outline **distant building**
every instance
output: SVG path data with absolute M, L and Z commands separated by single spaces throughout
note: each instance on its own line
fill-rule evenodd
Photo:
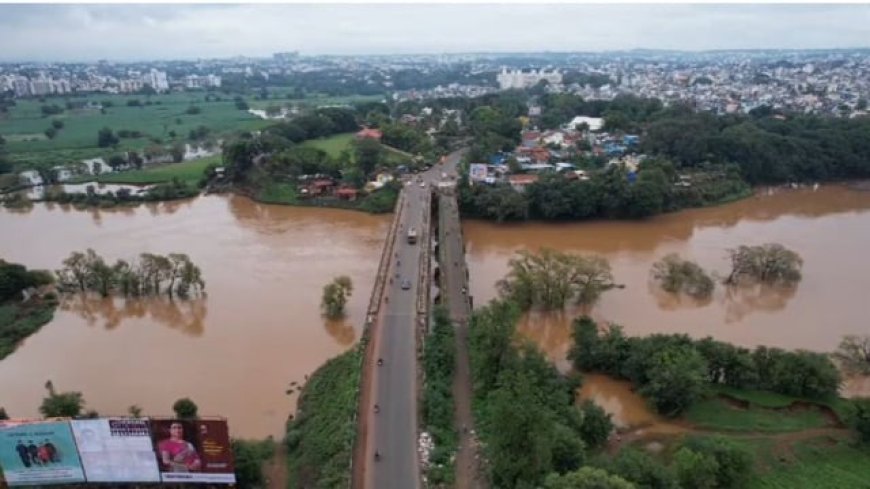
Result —
M 542 70 L 536 70 L 534 69 L 529 72 L 525 72 L 518 70 L 507 71 L 506 67 L 501 69 L 503 70 L 497 76 L 497 81 L 502 90 L 513 89 L 523 89 L 533 87 L 541 81 L 545 80 L 552 85 L 558 85 L 562 83 L 562 74 L 556 70 L 549 72 Z
M 525 191 L 526 187 L 538 181 L 539 176 L 535 174 L 516 174 L 514 175 L 508 175 L 508 182 L 516 191 L 521 192 Z
M 144 84 L 152 87 L 156 91 L 161 92 L 170 90 L 166 72 L 163 72 L 155 69 L 151 69 L 150 72 L 143 75 L 142 80 Z
M 365 128 L 356 133 L 356 138 L 359 139 L 366 139 L 364 138 L 374 139 L 378 141 L 382 138 L 382 132 L 377 129 Z

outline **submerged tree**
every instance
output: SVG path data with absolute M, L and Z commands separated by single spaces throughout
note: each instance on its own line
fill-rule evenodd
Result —
M 131 262 L 120 260 L 110 266 L 91 248 L 84 253 L 74 251 L 63 263 L 64 267 L 56 272 L 61 289 L 98 292 L 104 298 L 114 293 L 129 297 L 166 294 L 170 299 L 175 297 L 188 298 L 192 293 L 203 294 L 205 286 L 200 270 L 185 254 L 173 253 L 166 256 L 148 253 L 142 253 L 138 262 Z
M 791 285 L 801 280 L 801 269 L 803 262 L 800 256 L 795 252 L 777 243 L 770 243 L 758 246 L 748 246 L 742 245 L 736 249 L 729 250 L 732 267 L 730 275 L 726 278 L 725 283 L 731 285 L 747 282 L 759 282 L 765 284 Z
M 534 306 L 549 309 L 563 308 L 570 300 L 582 305 L 594 304 L 603 292 L 615 286 L 609 264 L 604 258 L 597 256 L 583 256 L 564 253 L 550 249 L 542 249 L 537 255 L 525 250 L 518 251 L 518 256 L 509 261 L 510 270 L 507 276 L 496 284 L 501 295 L 514 301 L 524 309 L 528 309 Z
M 847 373 L 854 374 L 866 375 L 870 374 L 870 335 L 859 336 L 855 335 L 847 335 L 843 337 L 838 348 L 833 355 L 841 364 L 843 368 Z
M 693 262 L 681 259 L 678 255 L 671 253 L 653 265 L 651 272 L 653 279 L 657 281 L 664 290 L 671 293 L 684 293 L 698 299 L 706 299 L 712 294 L 715 284 L 712 278 L 700 266 Z
M 323 288 L 323 293 L 321 307 L 325 315 L 331 319 L 336 319 L 344 316 L 346 303 L 353 290 L 352 282 L 349 276 L 339 276 Z

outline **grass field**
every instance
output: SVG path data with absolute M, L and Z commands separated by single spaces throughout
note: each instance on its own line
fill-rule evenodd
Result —
M 698 428 L 709 430 L 761 432 L 786 432 L 825 427 L 828 423 L 824 415 L 820 410 L 806 409 L 792 411 L 785 409 L 770 409 L 751 404 L 745 409 L 733 406 L 720 397 L 714 397 L 696 403 L 685 413 L 684 418 Z
M 344 133 L 325 138 L 316 139 L 312 140 L 308 140 L 302 143 L 303 146 L 313 147 L 324 151 L 334 158 L 338 157 L 344 149 L 350 149 L 351 144 L 354 140 L 354 133 Z
M 201 178 L 206 167 L 212 163 L 220 164 L 222 160 L 220 155 L 217 155 L 184 162 L 163 165 L 145 169 L 120 172 L 101 175 L 95 178 L 91 177 L 86 178 L 87 181 L 95 181 L 106 183 L 146 184 L 166 182 L 176 178 L 195 185 Z
M 846 437 L 818 437 L 799 441 L 789 445 L 769 440 L 759 440 L 745 443 L 753 451 L 756 459 L 756 473 L 748 485 L 748 489 L 821 489 L 870 488 L 870 450 L 856 446 Z
M 201 125 L 208 127 L 214 137 L 236 130 L 249 130 L 261 128 L 271 124 L 245 111 L 238 110 L 229 94 L 213 94 L 223 100 L 205 102 L 205 92 L 191 92 L 160 95 L 148 97 L 140 95 L 90 95 L 86 97 L 69 97 L 70 101 L 112 102 L 113 106 L 105 109 L 105 115 L 96 109 L 84 109 L 66 110 L 61 114 L 46 117 L 41 114 L 41 105 L 57 105 L 65 108 L 67 98 L 54 97 L 42 102 L 33 99 L 19 100 L 6 116 L 0 118 L 0 135 L 7 139 L 7 148 L 13 161 L 20 163 L 65 163 L 72 160 L 106 155 L 126 150 L 140 150 L 155 143 L 151 138 L 156 138 L 166 145 L 185 141 L 190 131 Z M 140 131 L 145 137 L 131 139 L 122 139 L 117 149 L 97 147 L 97 133 L 104 126 L 116 132 L 123 129 Z M 65 124 L 54 139 L 46 139 L 42 132 L 51 126 L 53 120 L 60 120 Z M 187 114 L 185 110 L 193 104 L 201 109 L 200 114 Z M 137 99 L 143 104 L 150 101 L 153 105 L 127 106 L 127 101 Z M 28 135 L 39 139 L 25 141 Z

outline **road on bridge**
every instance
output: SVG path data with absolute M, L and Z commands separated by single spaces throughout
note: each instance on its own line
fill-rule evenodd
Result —
M 362 366 L 371 370 L 367 411 L 360 414 L 360 421 L 367 423 L 362 470 L 365 488 L 390 489 L 415 489 L 421 486 L 417 445 L 418 386 L 417 381 L 417 298 L 419 283 L 421 248 L 432 244 L 421 240 L 414 244 L 408 243 L 408 229 L 414 227 L 418 236 L 423 235 L 429 206 L 426 200 L 431 196 L 432 186 L 440 181 L 445 165 L 455 164 L 457 158 L 448 158 L 448 163 L 436 165 L 404 185 L 405 206 L 398 215 L 399 223 L 388 273 L 388 277 L 378 315 L 372 326 L 371 337 L 373 354 L 369 364 Z

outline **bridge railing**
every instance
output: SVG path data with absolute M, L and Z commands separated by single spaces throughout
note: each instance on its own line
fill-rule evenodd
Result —
M 363 487 L 364 481 L 357 479 L 365 474 L 356 474 L 354 464 L 357 456 L 366 456 L 358 453 L 367 436 L 365 423 L 358 423 L 359 412 L 366 412 L 367 399 L 361 394 L 368 391 L 367 387 L 370 381 L 368 371 L 364 366 L 370 361 L 373 353 L 370 340 L 371 328 L 378 315 L 386 281 L 391 257 L 393 253 L 398 228 L 402 213 L 405 207 L 406 194 L 404 188 L 400 192 L 394 210 L 393 219 L 389 228 L 382 252 L 373 287 L 363 329 L 358 347 L 361 354 L 357 373 L 358 377 L 357 382 L 358 387 L 355 393 L 357 408 L 351 421 L 356 428 L 349 465 L 350 481 L 350 488 Z

